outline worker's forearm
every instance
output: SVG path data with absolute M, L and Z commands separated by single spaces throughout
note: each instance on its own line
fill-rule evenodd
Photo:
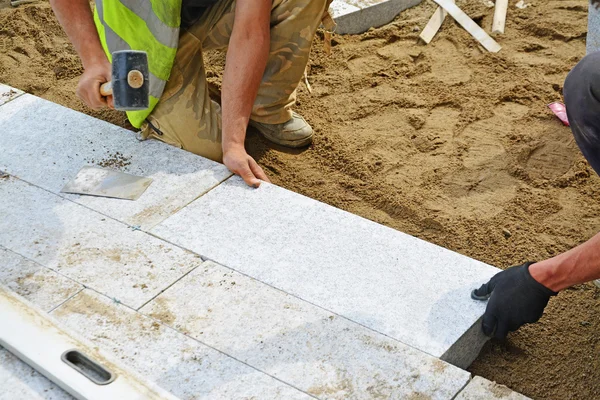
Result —
M 230 39 L 227 56 L 222 88 L 223 128 L 223 149 L 225 153 L 229 148 L 243 146 L 247 127 L 252 109 L 265 68 L 269 52 L 269 25 L 249 30 L 245 25 L 235 25 Z
M 80 57 L 84 68 L 88 67 L 99 62 L 107 62 L 93 19 L 93 15 L 88 0 L 50 0 L 53 9 L 59 21 Z
M 531 265 L 529 269 L 531 276 L 545 286 L 554 291 L 559 291 L 574 285 L 594 280 L 600 278 L 600 232 L 586 242 L 566 252 L 544 261 Z

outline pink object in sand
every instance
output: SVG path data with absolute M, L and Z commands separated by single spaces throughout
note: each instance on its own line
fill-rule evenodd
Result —
M 548 106 L 553 113 L 561 120 L 564 125 L 569 126 L 570 126 L 567 115 L 566 108 L 564 104 L 559 102 L 553 102 L 555 103 L 548 104 Z

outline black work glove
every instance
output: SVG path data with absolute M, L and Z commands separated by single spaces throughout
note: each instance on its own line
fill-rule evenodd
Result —
M 501 339 L 505 338 L 509 331 L 515 331 L 524 324 L 537 322 L 541 317 L 546 306 L 551 296 L 555 296 L 557 293 L 547 288 L 535 280 L 529 273 L 529 267 L 534 262 L 530 262 L 522 265 L 509 268 L 493 276 L 490 281 L 472 292 L 472 298 L 479 300 L 489 300 L 482 322 L 482 327 L 484 334 Z

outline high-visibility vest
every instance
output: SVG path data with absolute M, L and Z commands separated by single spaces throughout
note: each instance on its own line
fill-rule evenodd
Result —
M 178 44 L 181 13 L 182 0 L 96 0 L 96 5 L 94 13 L 94 20 L 103 48 L 108 58 L 112 63 L 112 52 L 120 50 L 135 50 L 146 51 L 148 55 L 149 71 L 149 79 L 150 107 L 146 110 L 126 112 L 133 127 L 139 128 L 157 104 L 163 92 L 174 62 Z

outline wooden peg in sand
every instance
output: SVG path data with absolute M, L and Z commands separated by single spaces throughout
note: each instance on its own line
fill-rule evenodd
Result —
M 487 50 L 491 52 L 498 52 L 502 47 L 493 39 L 478 25 L 467 15 L 451 0 L 433 0 L 450 15 L 466 30 Z
M 425 43 L 429 44 L 433 38 L 437 33 L 441 27 L 446 17 L 447 13 L 443 8 L 438 7 L 423 30 L 420 35 L 420 37 Z
M 492 27 L 492 33 L 497 34 L 503 34 L 505 30 L 506 15 L 507 15 L 508 0 L 495 0 L 495 8 Z

